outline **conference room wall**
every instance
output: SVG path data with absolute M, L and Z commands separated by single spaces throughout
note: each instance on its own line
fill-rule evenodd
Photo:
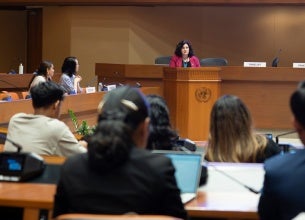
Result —
M 12 69 L 18 72 L 18 67 L 21 62 L 26 63 L 26 12 L 24 11 L 0 10 L 0 28 L 1 32 L 0 37 L 0 72 L 7 72 Z
M 231 65 L 242 65 L 244 61 L 266 61 L 268 66 L 280 48 L 282 51 L 279 66 L 291 66 L 293 62 L 305 62 L 305 52 L 303 48 L 303 40 L 305 36 L 305 6 L 239 6 L 226 6 L 215 7 L 211 6 L 185 7 L 174 6 L 140 7 L 101 7 L 87 7 L 69 6 L 67 7 L 43 7 L 43 57 L 52 60 L 59 69 L 65 56 L 74 55 L 78 57 L 81 65 L 80 69 L 84 78 L 84 82 L 88 82 L 94 76 L 94 64 L 106 62 L 111 63 L 142 64 L 154 64 L 154 58 L 160 55 L 172 55 L 177 42 L 182 39 L 187 39 L 191 40 L 197 56 L 201 58 L 208 57 L 226 57 Z

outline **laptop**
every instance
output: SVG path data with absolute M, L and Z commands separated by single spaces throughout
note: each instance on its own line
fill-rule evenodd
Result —
M 176 170 L 175 175 L 176 180 L 179 188 L 181 192 L 181 199 L 184 204 L 190 201 L 196 197 L 198 186 L 199 188 L 199 183 L 201 172 L 202 164 L 201 166 L 202 158 L 202 154 L 193 152 L 188 153 L 181 151 L 170 151 L 160 150 L 156 150 L 152 152 L 162 154 L 163 154 L 171 159 L 174 166 Z

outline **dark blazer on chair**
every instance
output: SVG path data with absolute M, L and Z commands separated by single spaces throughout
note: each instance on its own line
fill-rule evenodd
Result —
M 297 150 L 296 153 L 290 154 L 278 155 L 265 161 L 265 176 L 264 185 L 260 199 L 258 208 L 260 219 L 265 220 L 265 219 L 290 220 L 301 212 L 305 212 L 305 150 Z
M 180 196 L 180 192 L 174 175 L 175 169 L 170 159 L 162 155 L 154 154 L 146 150 L 137 148 L 133 148 L 131 152 L 129 160 L 121 166 L 113 169 L 108 172 L 97 172 L 90 169 L 88 165 L 88 158 L 87 154 L 82 154 L 69 158 L 62 167 L 62 171 L 55 197 L 54 211 L 52 215 L 56 216 L 67 213 L 83 213 L 122 214 L 130 212 L 134 212 L 140 214 L 154 214 L 175 216 L 180 218 L 187 219 L 187 214 L 181 201 Z

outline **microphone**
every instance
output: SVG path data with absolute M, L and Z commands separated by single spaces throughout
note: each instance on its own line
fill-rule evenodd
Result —
M 10 71 L 6 74 L 16 74 L 16 71 L 13 69 L 9 70 Z
M 0 138 L 10 142 L 13 146 L 17 148 L 17 152 L 0 152 L 0 181 L 17 182 L 22 182 L 36 177 L 42 174 L 46 166 L 46 165 L 42 157 L 37 154 L 29 152 L 21 152 L 22 146 L 9 139 L 4 135 L 0 133 Z
M 114 72 L 115 76 L 116 77 L 120 77 L 121 76 L 120 72 L 116 71 Z
M 22 146 L 7 138 L 5 135 L 1 134 L 0 133 L 0 138 L 11 143 L 13 146 L 17 148 L 17 151 L 19 154 L 22 149 Z
M 136 88 L 141 88 L 143 86 L 138 82 L 136 82 Z
M 95 81 L 97 84 L 97 76 L 95 75 L 89 82 L 87 85 L 87 87 L 91 87 L 93 83 L 94 85 Z
M 291 130 L 293 131 L 287 131 L 289 132 L 282 133 L 276 136 L 275 139 L 276 144 L 278 144 L 282 149 L 284 153 L 287 152 L 289 152 L 289 150 L 292 146 L 289 144 L 279 144 L 279 137 L 294 133 L 298 132 L 295 130 Z
M 294 133 L 296 133 L 296 130 L 291 130 L 293 131 L 290 131 L 283 133 L 280 134 L 275 137 L 276 143 L 279 144 L 279 137 Z
M 203 161 L 206 165 L 204 166 L 208 167 L 208 166 L 213 168 L 213 169 L 227 177 L 235 182 L 249 190 L 251 192 L 257 194 L 261 193 L 261 190 L 257 190 L 243 183 L 237 179 L 233 177 L 225 172 L 219 169 L 215 166 L 208 162 L 207 160 L 203 159 Z M 186 153 L 190 154 L 193 153 L 192 151 L 183 146 L 179 148 L 181 149 L 179 150 L 181 150 Z
M 277 67 L 279 62 L 279 54 L 281 53 L 282 49 L 279 49 L 279 50 L 276 57 L 273 59 L 272 63 L 272 67 Z
M 209 161 L 204 160 L 204 162 L 208 164 L 208 166 L 214 168 L 214 170 L 215 170 L 220 173 L 232 180 L 236 183 L 237 183 L 242 186 L 249 190 L 251 192 L 257 194 L 261 193 L 261 190 L 257 190 L 243 183 L 237 179 L 223 171 L 219 169 L 215 166 L 208 162 Z

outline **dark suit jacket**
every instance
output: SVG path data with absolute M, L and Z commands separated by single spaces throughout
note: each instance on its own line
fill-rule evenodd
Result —
M 265 161 L 265 176 L 264 185 L 260 199 L 258 208 L 260 217 L 263 220 L 265 219 L 290 220 L 301 212 L 305 212 L 305 150 L 297 150 L 296 153 L 290 154 L 278 155 Z
M 180 198 L 180 192 L 174 175 L 175 169 L 170 159 L 162 155 L 155 154 L 143 149 L 133 148 L 128 161 L 122 165 L 107 172 L 100 172 L 92 171 L 88 165 L 88 158 L 87 154 L 82 154 L 69 158 L 62 167 L 62 171 L 55 197 L 54 211 L 53 214 L 55 216 L 66 213 L 92 213 L 115 214 L 122 214 L 130 212 L 134 212 L 140 214 L 156 214 L 176 216 L 180 218 L 187 219 L 187 215 Z

